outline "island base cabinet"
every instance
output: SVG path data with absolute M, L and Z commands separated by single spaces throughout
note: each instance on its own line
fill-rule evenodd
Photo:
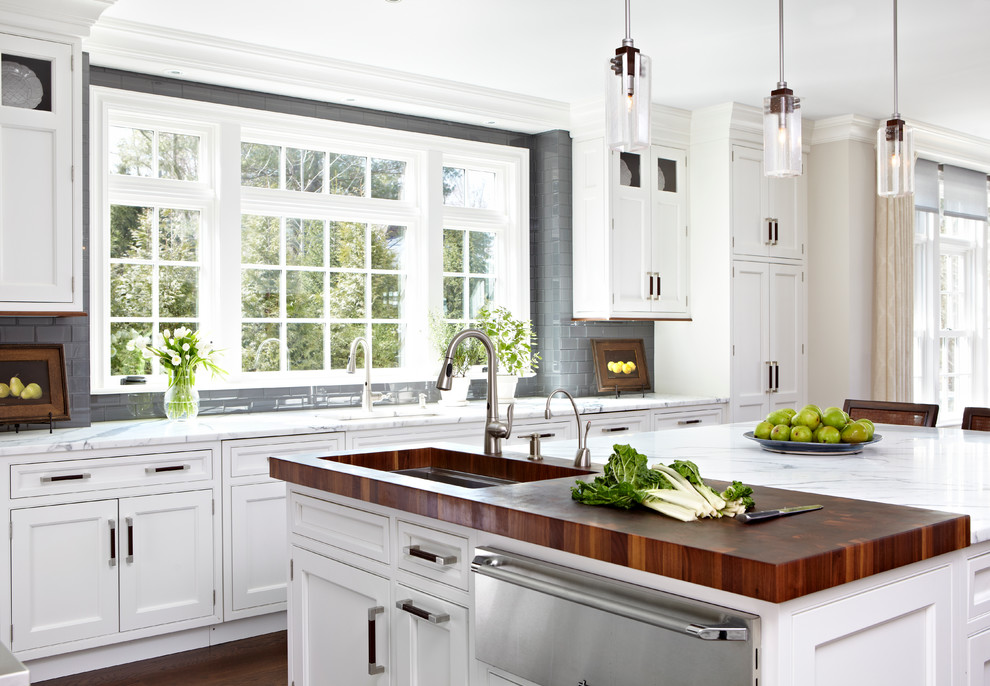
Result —
M 462 686 L 469 683 L 468 609 L 397 583 L 395 590 L 393 629 L 396 656 L 393 682 L 398 686 Z
M 291 558 L 292 567 L 289 608 L 289 663 L 290 682 L 298 686 L 383 686 L 392 683 L 389 661 L 389 580 L 380 576 L 293 546 Z
M 967 682 L 968 686 L 990 686 L 990 628 L 968 639 L 967 645 L 968 651 L 967 660 L 968 678 Z
M 795 614 L 792 625 L 791 679 L 783 678 L 781 683 L 823 686 L 838 684 L 897 684 L 901 686 L 936 686 L 952 683 L 952 579 L 949 567 L 943 567 Z
M 11 510 L 12 602 L 12 649 L 19 651 L 208 616 L 214 613 L 212 491 L 196 491 Z

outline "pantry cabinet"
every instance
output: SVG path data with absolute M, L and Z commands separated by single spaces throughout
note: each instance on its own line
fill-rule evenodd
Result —
M 79 314 L 83 313 L 81 194 L 81 56 L 78 41 L 60 42 L 0 33 L 3 97 L 0 103 L 0 313 Z
M 573 148 L 574 208 L 573 256 L 574 260 L 574 318 L 579 319 L 689 319 L 689 239 L 687 215 L 686 151 L 657 145 L 642 153 L 624 153 L 608 150 L 601 138 L 574 142 Z
M 806 237 L 806 224 L 798 210 L 800 185 L 797 178 L 767 178 L 763 173 L 763 153 L 761 149 L 737 145 L 732 147 L 731 171 L 732 197 L 731 243 L 734 256 L 738 258 L 765 258 L 779 260 L 801 260 L 804 256 Z

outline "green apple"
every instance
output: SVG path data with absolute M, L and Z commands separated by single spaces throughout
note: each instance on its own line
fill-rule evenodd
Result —
M 810 442 L 812 439 L 812 429 L 805 425 L 792 426 L 790 433 L 790 440 L 796 442 Z
M 841 430 L 848 422 L 845 414 L 839 407 L 829 407 L 824 410 L 822 414 L 822 421 L 824 424 Z
M 759 423 L 754 430 L 754 437 L 763 440 L 769 439 L 774 425 L 769 422 L 765 421 Z
M 841 442 L 841 434 L 839 429 L 835 427 L 826 425 L 822 425 L 815 440 L 819 443 L 826 443 L 833 444 Z
M 816 429 L 819 425 L 821 420 L 819 413 L 813 409 L 805 408 L 792 417 L 791 422 L 791 426 L 805 426 L 812 430 Z
M 770 438 L 772 440 L 787 441 L 790 439 L 791 427 L 786 424 L 779 424 L 774 426 L 771 431 Z
M 19 397 L 24 389 L 24 385 L 21 381 L 18 376 L 14 375 L 11 379 L 9 384 L 11 396 Z

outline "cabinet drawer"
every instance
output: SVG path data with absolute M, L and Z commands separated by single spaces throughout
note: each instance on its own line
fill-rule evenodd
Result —
M 424 577 L 467 591 L 468 587 L 469 557 L 467 538 L 400 520 L 397 523 L 397 559 L 399 568 Z
M 72 493 L 133 486 L 147 486 L 170 483 L 208 480 L 212 478 L 212 450 L 197 450 L 193 451 L 92 459 L 83 459 L 54 462 L 11 465 L 11 498 L 17 498 L 42 495 Z
M 721 423 L 722 412 L 718 409 L 704 410 L 694 412 L 673 413 L 665 414 L 654 414 L 653 430 L 663 430 Z
M 273 456 L 286 456 L 314 452 L 326 452 L 344 448 L 343 433 L 335 434 L 331 433 L 319 438 L 310 437 L 305 440 L 293 440 L 289 438 L 273 439 L 269 438 L 257 439 L 247 439 L 224 442 L 224 458 L 228 465 L 229 474 L 232 479 L 269 474 L 268 457 Z
M 968 587 L 967 591 L 968 603 L 968 620 L 972 620 L 990 613 L 990 553 L 986 553 L 967 560 L 967 567 Z
M 292 494 L 291 515 L 291 525 L 293 533 L 318 541 L 382 563 L 389 563 L 389 517 L 299 494 Z
M 576 435 L 575 430 L 576 424 L 573 417 L 573 413 L 569 409 L 567 417 L 555 415 L 551 420 L 527 421 L 519 421 L 514 423 L 511 436 L 503 441 L 503 446 L 529 446 L 530 434 L 539 433 L 541 440 L 548 441 L 573 439 Z
M 603 436 L 618 436 L 625 434 L 647 431 L 651 430 L 650 415 L 646 412 L 623 412 L 619 413 L 612 413 L 589 415 L 582 416 L 582 421 L 591 421 L 589 437 Z

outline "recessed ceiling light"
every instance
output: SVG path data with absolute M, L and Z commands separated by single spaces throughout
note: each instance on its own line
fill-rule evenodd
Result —
M 179 76 L 184 74 L 183 70 L 177 69 L 167 69 L 163 72 L 167 75 L 174 76 Z

